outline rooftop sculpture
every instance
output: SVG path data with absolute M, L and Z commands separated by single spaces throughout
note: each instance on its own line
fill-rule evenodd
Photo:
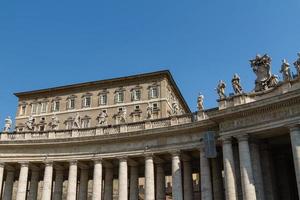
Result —
M 225 92 L 226 86 L 225 82 L 222 80 L 220 80 L 218 86 L 217 84 L 217 88 L 216 89 L 220 99 L 222 99 L 226 98 Z
M 297 76 L 300 77 L 300 52 L 298 52 L 297 55 L 298 55 L 298 59 L 294 62 L 294 66 L 295 66 L 297 72 Z
M 286 59 L 283 59 L 282 62 L 280 73 L 282 73 L 283 81 L 290 81 L 292 78 L 290 70 L 290 66 Z
M 232 86 L 235 93 L 235 94 L 239 94 L 243 93 L 243 91 L 242 87 L 240 83 L 240 76 L 239 78 L 238 74 L 234 74 L 233 78 L 232 79 Z

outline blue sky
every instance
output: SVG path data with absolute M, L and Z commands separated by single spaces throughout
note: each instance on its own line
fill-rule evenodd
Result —
M 232 92 L 230 81 L 232 76 L 236 72 L 240 75 L 242 84 L 247 92 L 253 90 L 255 77 L 251 69 L 248 60 L 254 57 L 257 53 L 267 53 L 273 58 L 272 67 L 273 73 L 278 74 L 281 63 L 281 59 L 286 58 L 291 64 L 296 58 L 296 54 L 300 49 L 300 0 L 294 0 L 228 0 L 224 1 L 210 0 L 153 0 L 149 1 L 141 0 L 111 0 L 107 1 L 97 0 L 81 1 L 73 0 L 31 1 L 1 0 L 0 5 L 0 126 L 7 115 L 15 116 L 17 100 L 12 93 L 81 82 L 97 80 L 165 69 L 170 69 L 189 105 L 192 110 L 196 110 L 196 98 L 199 91 L 205 95 L 205 108 L 217 107 L 217 96 L 214 89 L 219 79 L 227 81 L 227 93 Z

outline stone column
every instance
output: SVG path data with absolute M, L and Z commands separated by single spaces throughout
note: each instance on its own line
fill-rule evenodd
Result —
M 133 200 L 138 200 L 139 198 L 139 187 L 138 189 L 139 183 L 138 181 L 139 177 L 139 173 L 138 175 L 139 170 L 137 165 L 134 165 L 130 166 L 130 191 L 129 196 L 130 198 L 128 199 Z
M 105 172 L 104 189 L 104 200 L 112 200 L 113 196 L 113 168 L 112 164 L 107 165 L 109 166 L 105 166 Z
M 259 145 L 257 143 L 253 142 L 250 145 L 251 154 L 251 158 L 253 170 L 253 175 L 255 184 L 256 194 L 257 200 L 265 200 L 264 187 L 262 175 L 261 163 L 260 159 L 261 160 L 259 149 Z
M 81 166 L 80 172 L 80 176 L 79 191 L 79 195 L 78 199 L 81 200 L 85 200 L 87 199 L 88 191 L 88 179 L 89 181 L 88 173 L 89 171 L 88 166 Z
M 200 151 L 200 172 L 201 190 L 201 199 L 204 200 L 213 200 L 212 192 L 211 175 L 210 169 L 209 160 L 210 159 L 206 158 L 204 148 L 201 148 Z
M 56 166 L 55 169 L 55 181 L 53 195 L 53 200 L 61 200 L 62 198 L 63 190 L 64 174 L 64 169 L 62 167 L 58 166 Z
M 2 195 L 3 178 L 4 174 L 4 170 L 5 164 L 4 163 L 0 163 L 0 199 Z
M 147 155 L 145 159 L 145 200 L 155 200 L 155 187 L 154 172 L 154 168 L 153 157 L 151 155 Z
M 77 188 L 77 161 L 70 161 L 69 166 L 69 170 L 68 183 L 67 196 L 67 200 L 76 200 Z
M 28 169 L 29 171 L 28 163 L 22 163 L 20 164 L 21 166 L 19 178 L 17 193 L 16 200 L 24 200 L 26 199 L 27 189 Z
M 270 154 L 267 144 L 265 144 L 261 149 L 261 155 L 262 163 L 261 161 L 262 167 L 263 179 L 265 192 L 265 196 L 266 200 L 276 200 L 276 196 L 277 196 L 275 191 L 276 191 L 275 179 L 274 172 L 273 164 L 273 160 Z
M 254 180 L 253 176 L 252 165 L 251 161 L 249 145 L 248 140 L 249 137 L 247 135 L 244 135 L 237 137 L 239 145 L 239 154 L 240 164 L 241 178 L 243 194 L 243 200 L 256 200 L 256 196 Z
M 220 166 L 220 162 L 218 157 L 211 160 L 213 161 L 211 162 L 212 166 L 212 176 L 213 194 L 214 200 L 222 200 L 224 199 L 223 186 L 222 174 L 222 170 Z
M 192 173 L 191 162 L 189 157 L 185 156 L 185 158 L 183 155 L 182 159 L 183 167 L 183 188 L 184 200 L 193 200 L 193 186 Z
M 120 158 L 119 161 L 119 194 L 119 200 L 127 200 L 128 198 L 128 173 L 127 158 Z
M 160 163 L 156 164 L 156 200 L 165 200 L 166 196 L 165 198 L 165 175 L 163 163 Z
M 52 185 L 53 171 L 53 164 L 52 162 L 49 162 L 45 163 L 45 169 L 44 174 L 43 187 L 42 196 L 42 200 L 51 200 Z
M 173 200 L 183 200 L 182 182 L 181 167 L 180 157 L 180 153 L 179 152 L 176 152 L 172 153 L 172 192 Z
M 38 187 L 39 179 L 40 169 L 37 167 L 31 167 L 31 178 L 30 183 L 29 194 L 27 199 L 30 200 L 36 200 L 37 198 Z
M 14 185 L 15 171 L 12 169 L 8 169 L 6 177 L 5 185 L 4 189 L 3 200 L 10 200 L 12 199 L 13 183 Z
M 224 138 L 223 141 L 223 145 L 222 147 L 223 151 L 223 155 L 225 182 L 225 192 L 226 200 L 235 200 L 237 199 L 236 186 L 235 173 L 234 162 L 232 146 L 231 138 Z
M 298 124 L 297 126 L 290 127 L 290 132 L 291 144 L 293 153 L 294 165 L 296 177 L 298 190 L 298 195 L 300 199 L 300 128 Z
M 94 166 L 93 183 L 93 188 L 92 199 L 95 200 L 101 200 L 102 194 L 102 160 L 100 159 L 96 159 L 98 160 L 94 160 Z

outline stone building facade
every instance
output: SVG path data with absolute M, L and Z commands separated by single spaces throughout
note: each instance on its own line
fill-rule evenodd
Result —
M 190 112 L 168 72 L 153 73 L 162 79 L 160 92 L 161 98 L 165 98 L 166 106 L 160 107 L 161 113 L 157 118 L 142 118 L 137 121 L 125 121 L 118 123 L 112 118 L 104 125 L 91 122 L 91 127 L 72 127 L 67 129 L 63 126 L 57 129 L 49 127 L 41 131 L 36 128 L 35 121 L 28 120 L 31 114 L 18 115 L 16 121 L 18 130 L 22 124 L 25 129 L 12 132 L 5 131 L 0 135 L 0 195 L 3 200 L 15 199 L 20 200 L 31 199 L 56 200 L 116 199 L 123 200 L 163 200 L 167 199 L 182 200 L 257 200 L 298 200 L 300 192 L 300 75 L 274 83 L 269 72 L 255 81 L 255 91 L 247 93 L 238 88 L 235 94 L 229 96 L 225 94 L 225 83 L 221 82 L 219 105 L 215 108 L 205 110 L 201 104 L 202 97 L 198 98 L 198 111 L 194 113 Z M 41 99 L 48 98 L 49 102 L 58 96 L 65 101 L 69 95 L 75 95 L 81 99 L 87 91 L 64 94 L 54 90 L 53 96 L 49 96 L 50 90 L 16 94 L 20 97 L 20 105 L 30 105 L 34 98 Z M 153 84 L 153 74 L 141 75 L 146 82 L 130 83 L 134 80 L 129 80 L 127 91 L 141 84 L 144 89 Z M 178 106 L 169 103 L 166 96 L 168 87 L 172 89 Z M 252 66 L 259 67 L 260 74 L 267 63 L 258 61 L 265 58 L 257 57 Z M 89 112 L 93 121 L 101 108 Z M 146 113 L 148 102 L 152 100 L 145 98 L 145 107 L 141 106 L 142 113 Z M 59 121 L 67 119 L 64 113 L 57 113 Z M 120 87 L 119 83 L 108 92 L 113 93 Z M 91 91 L 94 98 L 102 88 Z M 114 105 L 108 113 L 109 117 L 116 111 Z M 83 113 L 80 107 L 75 111 L 67 114 Z M 236 75 L 233 84 L 240 84 Z M 182 112 L 167 112 L 171 108 Z M 38 114 L 30 117 L 36 119 L 42 116 Z M 129 101 L 127 109 L 134 105 Z M 65 91 L 70 86 L 66 86 L 60 91 Z M 46 117 L 46 124 L 52 122 Z M 151 78 L 147 83 L 145 76 Z M 138 75 L 132 78 L 140 80 Z M 121 81 L 126 85 L 126 78 Z M 53 112 L 44 116 L 52 116 Z M 79 114 L 81 120 L 84 114 Z

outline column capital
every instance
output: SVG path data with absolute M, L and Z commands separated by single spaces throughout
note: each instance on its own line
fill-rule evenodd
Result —
M 244 141 L 248 141 L 249 139 L 249 135 L 247 134 L 241 134 L 243 135 L 234 136 L 237 138 L 238 142 Z
M 29 166 L 29 162 L 25 161 L 21 161 L 23 162 L 19 162 L 20 166 L 23 167 L 28 167 Z
M 145 153 L 144 154 L 145 159 L 153 159 L 154 158 L 154 154 L 149 152 Z
M 119 156 L 121 157 L 117 157 L 120 162 L 125 162 L 126 161 L 127 162 L 128 161 L 128 157 L 126 156 Z
M 45 162 L 44 160 L 44 165 L 47 166 L 53 166 L 53 161 L 47 160 Z
M 78 161 L 76 160 L 70 160 L 68 161 L 70 165 L 77 165 Z
M 95 163 L 93 164 L 102 164 L 103 160 L 103 159 L 99 157 L 98 158 L 94 158 L 91 160 Z
M 179 150 L 172 150 L 174 151 L 169 151 L 169 152 L 172 156 L 172 157 L 176 156 L 180 156 L 181 155 L 181 151 Z
M 230 136 L 224 136 L 220 138 L 223 144 L 231 144 L 232 142 L 232 137 Z

